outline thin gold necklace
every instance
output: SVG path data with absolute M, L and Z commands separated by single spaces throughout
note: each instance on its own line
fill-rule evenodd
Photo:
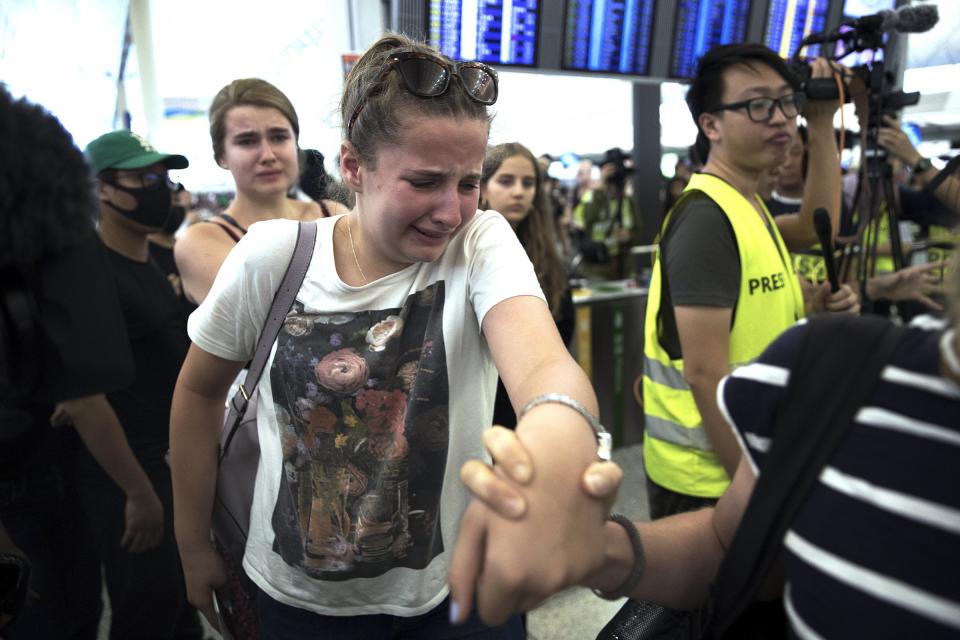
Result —
M 352 253 L 357 267 L 365 285 L 369 282 L 363 271 L 358 259 L 352 235 L 350 220 L 349 214 L 347 215 L 348 235 Z

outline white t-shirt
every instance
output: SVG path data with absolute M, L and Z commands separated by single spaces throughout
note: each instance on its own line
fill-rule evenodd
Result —
M 497 373 L 480 330 L 485 314 L 498 302 L 519 295 L 543 296 L 532 266 L 510 225 L 499 213 L 480 212 L 452 238 L 443 255 L 433 263 L 418 263 L 361 287 L 349 287 L 337 276 L 331 244 L 336 218 L 320 219 L 316 249 L 303 285 L 279 335 L 259 386 L 258 427 L 262 452 L 243 567 L 258 586 L 277 601 L 328 615 L 419 615 L 437 606 L 447 595 L 448 560 L 469 498 L 459 479 L 460 466 L 469 459 L 483 456 L 481 433 L 491 425 Z M 252 357 L 261 327 L 293 251 L 298 225 L 292 220 L 258 222 L 227 256 L 205 301 L 189 319 L 189 336 L 198 347 L 221 358 L 244 362 Z

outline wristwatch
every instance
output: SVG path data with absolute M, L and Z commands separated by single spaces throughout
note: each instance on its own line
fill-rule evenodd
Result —
M 928 158 L 922 157 L 912 166 L 912 173 L 916 175 L 923 173 L 927 171 L 933 166 L 931 162 Z

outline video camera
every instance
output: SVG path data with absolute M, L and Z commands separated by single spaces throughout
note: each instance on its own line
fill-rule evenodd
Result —
M 837 100 L 840 95 L 834 78 L 812 78 L 812 70 L 809 64 L 799 56 L 799 52 L 807 45 L 843 42 L 846 53 L 883 48 L 883 36 L 886 32 L 909 33 L 919 33 L 928 31 L 936 25 L 939 19 L 938 9 L 935 5 L 903 6 L 894 11 L 887 10 L 859 18 L 844 21 L 839 28 L 829 33 L 812 34 L 804 38 L 797 50 L 798 54 L 787 64 L 798 80 L 802 90 L 810 101 L 821 100 Z M 890 100 L 891 108 L 895 111 L 916 103 L 902 101 L 914 99 L 908 93 L 901 96 L 891 95 Z M 854 73 L 861 75 L 866 85 L 870 86 L 870 70 L 863 66 L 853 68 Z M 849 87 L 844 83 L 844 92 L 848 103 L 850 94 Z
M 882 110 L 884 115 L 896 116 L 904 107 L 918 105 L 921 96 L 920 92 L 905 92 L 901 90 L 894 90 L 886 93 L 881 97 Z
M 607 150 L 599 164 L 602 167 L 606 165 L 613 165 L 614 169 L 605 178 L 607 183 L 617 185 L 622 187 L 625 183 L 628 175 L 632 172 L 632 167 L 628 166 L 628 162 L 631 158 L 628 154 L 624 153 L 618 146 Z

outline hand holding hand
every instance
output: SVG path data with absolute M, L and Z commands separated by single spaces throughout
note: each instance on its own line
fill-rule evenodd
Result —
M 451 616 L 455 623 L 467 619 L 475 596 L 481 618 L 490 624 L 500 624 L 513 612 L 532 608 L 557 591 L 580 582 L 603 563 L 603 519 L 615 495 L 621 476 L 620 468 L 610 462 L 588 465 L 579 483 L 585 491 L 563 490 L 569 478 L 557 465 L 539 464 L 535 474 L 530 451 L 541 453 L 543 449 L 536 440 L 524 442 L 513 432 L 494 429 L 484 439 L 498 465 L 493 469 L 476 461 L 465 465 L 461 476 L 479 500 L 471 505 L 463 519 L 450 570 Z
M 121 543 L 121 547 L 132 553 L 140 553 L 156 547 L 161 542 L 164 531 L 164 512 L 162 504 L 152 488 L 148 492 L 127 495 L 125 509 L 125 528 Z
M 470 460 L 461 468 L 461 479 L 474 497 L 499 516 L 512 520 L 518 520 L 526 514 L 528 505 L 526 497 L 520 488 L 529 484 L 532 479 L 532 464 L 529 454 L 514 431 L 496 426 L 485 432 L 483 438 L 485 447 L 490 454 L 496 466 L 486 464 L 478 460 Z M 604 501 L 607 507 L 612 506 L 623 477 L 622 469 L 614 462 L 595 462 L 588 466 L 581 479 L 581 486 L 586 495 Z

